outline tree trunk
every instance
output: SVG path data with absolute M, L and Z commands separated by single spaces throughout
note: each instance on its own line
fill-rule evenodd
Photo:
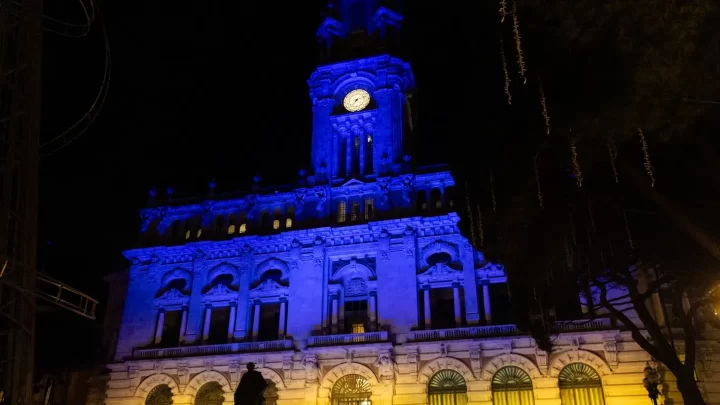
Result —
M 675 376 L 678 377 L 677 382 L 677 387 L 680 392 L 683 399 L 685 405 L 706 405 L 706 402 L 702 396 L 701 392 L 693 376 L 685 377 Z

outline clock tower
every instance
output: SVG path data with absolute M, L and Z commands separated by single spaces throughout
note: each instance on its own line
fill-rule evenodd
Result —
M 385 3 L 375 0 L 339 0 L 329 5 L 329 11 L 316 33 L 322 48 L 321 58 L 328 63 L 319 66 L 311 75 L 308 81 L 313 111 L 312 166 L 316 184 L 333 184 L 352 178 L 374 178 L 396 174 L 400 171 L 402 160 L 408 151 L 406 145 L 410 130 L 410 116 L 409 99 L 414 88 L 414 79 L 409 63 L 391 54 L 399 39 L 400 27 L 403 17 Z M 338 61 L 338 55 L 353 57 Z

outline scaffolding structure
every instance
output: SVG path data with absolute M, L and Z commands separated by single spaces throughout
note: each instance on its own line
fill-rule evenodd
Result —
M 36 255 L 37 245 L 37 211 L 40 141 L 41 78 L 43 17 L 43 0 L 0 0 L 0 255 L 2 266 L 0 270 L 0 404 L 27 405 L 32 404 L 36 307 L 36 299 L 40 298 L 90 319 L 95 319 L 97 301 L 81 292 L 37 271 Z

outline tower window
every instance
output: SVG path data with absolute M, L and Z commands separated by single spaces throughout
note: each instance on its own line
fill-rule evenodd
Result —
M 365 201 L 365 219 L 368 220 L 373 218 L 374 216 L 374 199 L 372 198 L 366 198 Z
M 235 233 L 236 227 L 234 224 L 230 224 L 228 227 L 228 235 L 231 235 Z
M 189 240 L 191 235 L 191 231 L 190 230 L 186 230 L 185 235 L 185 240 Z
M 239 233 L 242 234 L 246 232 L 246 227 L 247 229 L 246 223 L 241 223 L 239 229 Z M 233 227 L 235 226 L 233 225 L 232 225 Z
M 359 216 L 359 202 L 355 201 L 351 203 L 351 221 L 355 221 L 358 220 Z
M 346 221 L 346 202 L 344 201 L 339 201 L 337 207 L 337 222 L 342 223 Z
M 293 223 L 293 219 L 291 218 L 286 218 L 285 224 L 285 228 L 292 228 Z
M 280 227 L 280 221 L 278 219 L 274 219 L 276 220 L 273 220 L 273 228 L 274 230 L 278 230 Z
M 196 238 L 199 240 L 202 235 L 202 230 L 201 228 L 197 230 L 196 234 Z

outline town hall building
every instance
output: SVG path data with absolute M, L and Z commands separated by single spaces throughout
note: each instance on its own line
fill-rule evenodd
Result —
M 391 7 L 372 0 L 339 0 L 317 30 L 326 63 L 317 67 L 308 80 L 313 119 L 310 169 L 291 187 L 263 188 L 259 183 L 246 194 L 212 195 L 192 203 L 167 201 L 142 210 L 141 247 L 123 252 L 131 264 L 121 325 L 107 389 L 106 405 L 229 405 L 247 363 L 253 362 L 269 384 L 265 393 L 266 405 L 527 405 L 609 405 L 646 404 L 649 398 L 641 380 L 650 357 L 620 328 L 606 319 L 562 322 L 553 353 L 542 352 L 530 337 L 521 333 L 513 323 L 503 267 L 487 261 L 460 232 L 455 181 L 446 166 L 414 167 L 408 154 L 412 129 L 414 78 L 410 64 L 396 55 L 403 16 Z

